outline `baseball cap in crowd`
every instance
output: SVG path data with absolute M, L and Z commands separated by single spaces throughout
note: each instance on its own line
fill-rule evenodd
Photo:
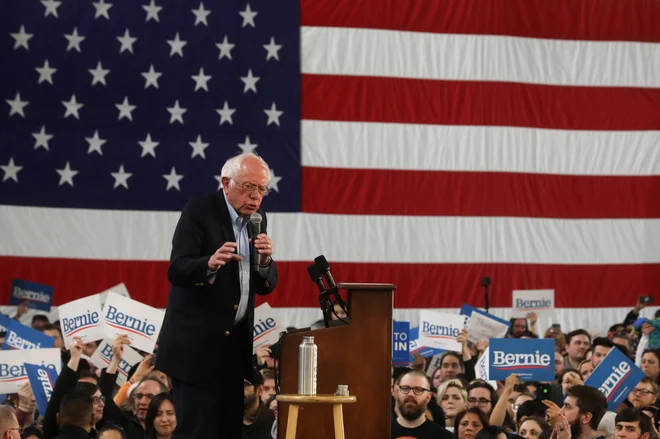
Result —
M 264 380 L 263 376 L 257 369 L 253 368 L 252 371 L 252 375 L 251 380 L 244 379 L 245 383 L 246 384 L 250 384 L 254 386 L 255 387 L 257 387 L 264 384 Z

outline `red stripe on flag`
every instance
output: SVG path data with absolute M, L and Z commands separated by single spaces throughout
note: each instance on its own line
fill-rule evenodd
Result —
M 397 78 L 303 74 L 302 79 L 302 118 L 312 120 L 386 122 L 420 124 L 495 126 L 514 126 L 535 128 L 597 130 L 660 130 L 660 89 L 613 87 L 552 86 L 546 85 L 494 82 L 428 80 Z
M 585 218 L 660 218 L 660 203 L 640 203 L 638 193 L 660 193 L 660 176 L 586 176 L 488 172 L 411 171 L 371 169 L 349 169 L 304 167 L 302 175 L 302 211 L 309 213 L 368 215 L 476 216 L 534 217 L 576 219 Z
M 382 282 L 395 284 L 398 288 L 395 294 L 395 305 L 400 308 L 460 307 L 464 303 L 483 306 L 483 291 L 478 282 L 484 276 L 490 277 L 493 283 L 490 290 L 492 307 L 511 307 L 511 290 L 518 289 L 556 289 L 556 307 L 632 307 L 641 292 L 653 291 L 656 286 L 660 264 L 594 265 L 477 264 L 392 264 L 370 263 L 338 263 L 330 261 L 335 280 L 351 282 Z M 60 304 L 104 290 L 124 281 L 128 290 L 135 299 L 159 308 L 166 307 L 169 287 L 166 277 L 168 261 L 114 261 L 0 257 L 0 289 L 7 304 L 12 277 L 53 285 L 55 290 L 54 303 Z M 278 262 L 279 286 L 272 295 L 257 298 L 257 305 L 266 301 L 273 307 L 318 307 L 318 291 L 309 279 L 306 269 L 310 261 L 288 262 Z
M 385 29 L 437 33 L 494 35 L 505 35 L 537 38 L 583 40 L 660 42 L 660 27 L 656 24 L 660 14 L 660 1 L 546 0 L 529 1 L 525 0 L 490 1 L 476 0 L 447 0 L 443 1 L 427 0 L 339 0 L 333 1 L 301 0 L 301 23 L 305 26 L 317 26 Z

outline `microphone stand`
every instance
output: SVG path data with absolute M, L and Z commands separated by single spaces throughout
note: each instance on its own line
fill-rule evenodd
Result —
M 486 313 L 489 313 L 489 286 L 491 283 L 491 279 L 487 277 L 483 277 L 481 281 L 481 286 L 484 287 L 485 297 L 485 309 Z

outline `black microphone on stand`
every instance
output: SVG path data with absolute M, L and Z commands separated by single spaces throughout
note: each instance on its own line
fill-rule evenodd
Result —
M 325 286 L 322 280 L 322 276 L 320 272 L 315 264 L 306 267 L 312 281 L 316 284 L 321 293 L 324 293 L 326 290 Z
M 261 228 L 262 216 L 258 213 L 253 213 L 250 217 L 250 221 L 252 228 L 251 256 L 251 268 L 253 272 L 257 272 L 259 268 L 259 255 L 258 251 L 255 247 L 255 242 L 256 238 L 261 232 Z
M 320 255 L 314 259 L 316 266 L 321 273 L 325 278 L 327 282 L 330 289 L 335 288 L 336 284 L 330 272 L 329 264 L 327 260 L 324 255 Z
M 481 286 L 484 287 L 485 291 L 485 310 L 487 314 L 489 311 L 489 286 L 491 283 L 491 279 L 488 277 L 484 277 L 481 281 Z

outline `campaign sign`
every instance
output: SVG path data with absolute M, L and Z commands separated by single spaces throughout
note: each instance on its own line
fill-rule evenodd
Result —
M 44 311 L 50 311 L 53 297 L 53 288 L 54 287 L 22 280 L 14 279 L 13 278 L 9 303 L 11 305 L 20 305 L 24 303 L 30 308 L 32 308 Z
M 518 374 L 521 381 L 554 381 L 554 361 L 555 339 L 491 339 L 489 345 L 489 380 L 504 380 L 512 374 Z
M 526 318 L 529 313 L 533 312 L 538 314 L 547 311 L 553 310 L 555 302 L 555 290 L 514 290 L 512 293 L 512 298 L 513 318 Z
M 0 331 L 3 332 L 7 332 L 10 324 L 14 321 L 12 318 L 6 315 L 2 314 L 0 314 Z
M 461 352 L 463 347 L 456 339 L 465 325 L 465 316 L 425 310 L 420 311 L 419 341 L 420 345 L 427 346 L 433 348 Z
M 15 351 L 0 351 L 0 394 L 5 394 L 16 393 L 28 380 L 24 362 L 46 367 L 54 370 L 59 374 L 61 371 L 61 350 L 57 348 L 50 348 L 48 349 L 38 349 Z
M 446 351 L 443 349 L 437 349 L 426 346 L 421 346 L 419 342 L 419 326 L 414 328 L 410 328 L 409 333 L 409 348 L 410 352 L 409 361 L 411 363 L 414 361 L 413 354 L 417 354 L 424 358 L 428 358 Z
M 465 315 L 469 317 L 467 322 L 468 338 L 469 343 L 474 344 L 480 341 L 487 341 L 491 338 L 501 338 L 505 336 L 508 331 L 510 326 L 510 322 L 492 315 L 464 303 L 459 314 Z
M 599 389 L 606 397 L 608 404 L 608 410 L 613 411 L 626 399 L 628 395 L 642 379 L 645 375 L 634 363 L 616 348 L 612 348 L 606 356 L 587 379 L 585 385 Z
M 119 363 L 116 383 L 120 386 L 124 384 L 127 380 L 128 374 L 131 368 L 137 363 L 141 362 L 143 358 L 139 353 L 127 345 L 124 345 L 124 350 L 122 359 Z M 91 358 L 91 362 L 98 368 L 103 369 L 108 367 L 112 360 L 112 341 L 106 339 L 101 342 L 95 351 Z
M 266 344 L 271 345 L 278 342 L 280 333 L 286 330 L 282 327 L 276 317 L 275 313 L 268 303 L 263 303 L 263 304 L 255 308 L 253 335 L 253 354 L 261 346 Z
M 109 293 L 115 293 L 119 295 L 124 297 L 131 298 L 131 297 L 124 283 L 119 284 L 114 286 L 102 292 L 98 293 L 101 303 L 101 307 L 106 303 L 107 297 Z
M 489 371 L 489 359 L 490 347 L 487 347 L 475 365 L 475 377 L 482 380 L 486 381 L 495 389 L 497 389 L 497 381 L 490 380 Z
M 409 338 L 410 322 L 394 321 L 393 324 L 393 346 L 392 350 L 393 354 L 392 359 L 392 364 L 408 364 L 410 355 L 409 344 Z
M 91 342 L 103 339 L 104 335 L 103 323 L 101 319 L 102 311 L 100 296 L 97 294 L 60 305 L 58 308 L 62 331 L 66 348 L 69 349 L 74 336 L 80 337 L 83 343 Z
M 55 342 L 54 338 L 46 335 L 41 332 L 26 326 L 14 320 L 9 325 L 7 333 L 1 350 L 25 350 L 47 348 L 52 348 Z
M 25 370 L 31 386 L 39 413 L 45 414 L 52 393 L 58 376 L 57 370 L 45 366 L 27 363 L 24 363 Z
M 103 310 L 104 338 L 113 339 L 120 335 L 127 335 L 131 342 L 131 346 L 135 348 L 149 353 L 153 352 L 157 340 L 161 329 L 164 317 L 164 312 L 152 307 L 112 292 L 109 294 Z

